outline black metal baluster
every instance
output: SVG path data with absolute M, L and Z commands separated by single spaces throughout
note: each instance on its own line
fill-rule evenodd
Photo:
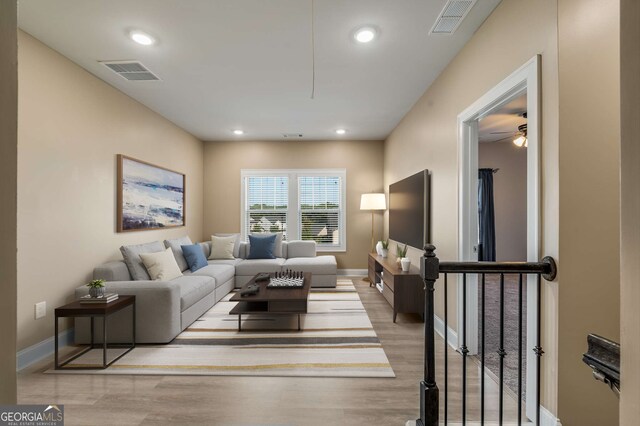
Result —
M 500 358 L 499 367 L 499 424 L 503 425 L 503 409 L 504 401 L 503 403 L 504 381 L 504 358 L 506 354 L 504 347 L 504 274 L 500 274 L 500 295 L 499 299 L 500 313 L 500 346 L 498 352 L 497 352 Z
M 518 319 L 518 396 L 517 394 L 518 402 L 518 425 L 521 425 L 522 417 L 522 360 L 523 350 L 522 346 L 523 328 L 522 308 L 523 304 L 523 274 L 519 274 L 519 286 Z
M 467 380 L 467 359 L 468 349 L 466 345 L 467 339 L 467 276 L 465 272 L 463 275 L 463 304 L 462 308 L 463 312 L 462 325 L 462 345 L 460 348 L 460 352 L 462 355 L 462 421 L 463 425 L 466 424 L 466 402 Z
M 447 425 L 448 411 L 448 344 L 448 274 L 444 273 L 444 342 L 445 340 L 444 349 L 444 424 Z
M 485 395 L 484 391 L 485 381 L 485 375 L 484 371 L 485 365 L 485 286 L 486 288 L 485 281 L 486 276 L 483 272 L 482 277 L 482 283 L 481 287 L 482 291 L 481 302 L 481 379 L 480 401 L 481 407 L 481 424 L 484 424 L 485 410 Z
M 533 348 L 536 355 L 536 424 L 540 426 L 540 392 L 541 370 L 541 357 L 544 352 L 541 347 L 541 275 L 537 274 L 537 287 L 536 291 L 537 295 L 536 311 L 537 315 L 536 334 L 536 346 Z

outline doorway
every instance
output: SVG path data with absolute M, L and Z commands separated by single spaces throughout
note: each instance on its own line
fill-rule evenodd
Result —
M 526 179 L 526 258 L 519 260 L 538 261 L 540 254 L 540 168 L 539 163 L 540 93 L 540 57 L 536 56 L 521 67 L 476 101 L 458 116 L 459 144 L 459 203 L 460 207 L 459 222 L 459 261 L 477 261 L 479 244 L 478 179 L 481 121 L 505 108 L 524 96 L 527 114 Z M 462 283 L 458 283 L 458 338 L 462 336 L 463 311 L 466 311 L 466 340 L 470 354 L 479 354 L 479 338 L 478 303 L 469 303 L 465 306 L 462 299 Z M 535 418 L 535 379 L 537 372 L 534 352 L 535 340 L 534 333 L 526 333 L 526 394 L 525 398 L 526 414 L 529 419 Z M 537 296 L 535 292 L 535 278 L 531 276 L 525 284 L 526 292 L 526 330 L 534 330 L 537 321 L 536 310 Z M 467 300 L 477 301 L 479 296 L 478 279 L 467 279 Z M 491 369 L 484 368 L 486 373 L 491 375 Z
M 478 261 L 517 262 L 527 260 L 527 153 L 528 148 L 527 131 L 527 95 L 523 94 L 502 107 L 478 120 L 478 162 L 479 166 L 478 207 L 479 222 Z M 507 354 L 504 358 L 504 383 L 514 394 L 524 398 L 526 394 L 526 352 L 522 354 L 522 372 L 519 371 L 518 355 L 520 345 L 526 347 L 526 328 L 522 330 L 520 338 L 522 342 L 518 341 L 520 316 L 526 318 L 526 291 L 520 300 L 518 276 L 505 275 L 503 304 L 504 326 L 504 342 L 503 347 Z M 485 366 L 495 378 L 499 377 L 500 319 L 500 275 L 486 275 L 484 290 L 480 289 L 478 301 L 478 336 L 484 336 Z M 524 382 L 521 390 L 517 384 L 520 378 Z M 480 328 L 484 317 L 484 329 Z

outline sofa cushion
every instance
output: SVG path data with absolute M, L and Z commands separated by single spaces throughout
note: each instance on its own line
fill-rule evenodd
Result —
M 181 246 L 184 256 L 189 266 L 189 271 L 194 272 L 208 265 L 207 260 L 200 244 L 193 244 L 191 245 L 185 245 Z
M 222 237 L 213 235 L 211 238 L 212 239 L 211 248 L 209 259 L 213 260 L 216 259 L 234 259 L 234 249 L 236 241 L 236 237 L 232 236 Z
M 230 280 L 234 278 L 235 272 L 235 267 L 231 265 L 225 265 L 221 264 L 215 265 L 216 264 L 206 266 L 194 272 L 191 276 L 206 276 L 214 278 L 216 282 L 215 286 L 216 288 Z
M 238 258 L 240 257 L 240 234 L 238 233 L 216 233 L 211 237 L 215 236 L 220 237 L 228 237 L 233 236 L 235 237 L 233 253 L 233 257 Z
M 243 260 L 235 267 L 237 276 L 252 276 L 263 272 L 268 273 L 281 271 L 281 268 L 285 261 L 284 259 L 280 258 L 274 259 L 249 259 Z
M 171 248 L 177 263 L 181 271 L 188 269 L 190 268 L 186 260 L 181 247 L 183 245 L 191 245 L 193 244 L 189 236 L 185 236 L 180 238 L 168 240 L 164 240 L 164 246 L 167 248 Z
M 337 264 L 334 256 L 318 256 L 316 257 L 299 257 L 287 259 L 284 263 L 283 269 L 290 269 L 296 271 L 308 272 L 314 275 L 337 275 Z
M 208 264 L 211 265 L 230 265 L 235 267 L 238 264 L 243 260 L 241 259 L 217 259 L 215 260 L 208 260 Z
M 277 236 L 274 234 L 268 234 L 266 235 L 249 235 L 249 251 L 247 259 L 272 259 L 276 258 L 274 253 L 275 249 L 275 244 Z
M 214 291 L 215 287 L 215 280 L 208 276 L 198 276 L 191 274 L 189 275 L 185 275 L 170 281 L 179 285 L 180 291 L 181 311 L 184 311 Z
M 148 253 L 161 252 L 165 250 L 163 244 L 158 241 L 148 243 L 144 244 L 124 246 L 120 247 L 123 258 L 129 270 L 131 276 L 133 280 L 149 280 L 151 279 L 139 255 L 141 253 Z
M 182 275 L 182 272 L 178 266 L 171 248 L 167 248 L 165 251 L 156 253 L 141 253 L 140 256 L 144 265 L 147 269 L 148 273 L 152 280 L 159 280 L 166 281 L 171 280 Z
M 315 241 L 305 241 L 297 240 L 288 242 L 287 247 L 287 258 L 316 257 L 316 247 L 317 245 Z
M 262 233 L 254 233 L 250 235 L 257 236 L 267 236 L 276 235 L 275 245 L 274 250 L 274 256 L 277 258 L 286 258 L 286 243 L 283 237 L 283 233 L 271 233 L 266 232 Z M 240 258 L 248 258 L 250 251 L 250 244 L 248 240 L 245 247 L 245 256 L 243 257 L 242 252 L 242 247 L 240 247 Z M 243 244 L 241 241 L 241 245 Z

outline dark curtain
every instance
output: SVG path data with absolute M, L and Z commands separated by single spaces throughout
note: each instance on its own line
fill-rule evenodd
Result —
M 493 169 L 487 168 L 479 169 L 478 194 L 479 234 L 478 261 L 495 261 L 496 257 L 495 244 L 495 220 L 494 205 L 493 182 Z

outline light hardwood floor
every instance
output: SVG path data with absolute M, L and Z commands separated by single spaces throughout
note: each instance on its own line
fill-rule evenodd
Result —
M 215 376 L 159 376 L 65 375 L 41 374 L 51 363 L 42 363 L 18 374 L 19 403 L 64 404 L 66 425 L 83 424 L 198 424 L 223 425 L 404 425 L 406 421 L 415 419 L 419 413 L 419 384 L 423 369 L 423 326 L 418 316 L 399 314 L 397 324 L 392 323 L 392 310 L 380 293 L 365 282 L 355 279 L 356 287 L 397 377 L 388 379 L 358 378 L 227 377 Z M 449 350 L 449 421 L 460 420 L 461 387 L 459 355 Z M 479 401 L 479 367 L 470 360 L 469 373 L 468 419 L 478 419 Z M 497 420 L 497 384 L 487 377 L 487 419 Z M 443 387 L 442 366 L 443 354 L 442 341 L 438 338 L 437 379 L 442 392 Z M 515 401 L 511 393 L 505 396 L 506 419 L 515 419 Z

